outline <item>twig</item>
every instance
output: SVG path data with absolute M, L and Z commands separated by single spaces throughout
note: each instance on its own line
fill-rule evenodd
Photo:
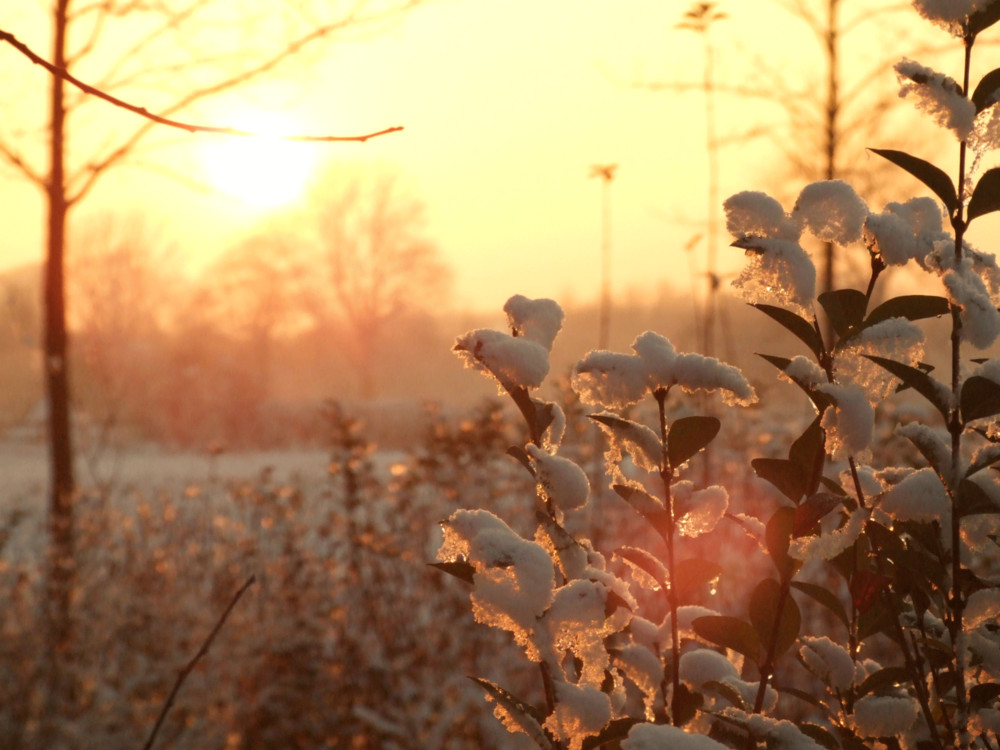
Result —
M 206 655 L 214 639 L 224 624 L 233 609 L 243 595 L 256 580 L 255 575 L 251 575 L 235 595 L 196 654 L 191 660 L 179 673 L 171 691 L 166 700 L 147 741 L 143 746 L 143 750 L 151 750 L 156 737 L 166 717 L 170 710 L 183 683 L 202 657 Z
M 35 53 L 12 34 L 0 29 L 0 42 L 8 43 L 36 64 L 41 66 L 53 75 L 60 77 L 87 94 L 97 97 L 115 106 L 126 110 L 159 124 L 183 130 L 192 133 L 210 133 L 244 137 L 273 137 L 275 136 L 232 127 L 200 125 L 178 121 L 152 113 L 145 108 L 132 104 L 105 92 L 78 79 L 64 69 L 52 64 Z M 363 142 L 376 137 L 403 130 L 403 126 L 394 126 L 378 131 L 356 136 L 310 135 L 290 135 L 278 136 L 284 140 L 306 142 Z

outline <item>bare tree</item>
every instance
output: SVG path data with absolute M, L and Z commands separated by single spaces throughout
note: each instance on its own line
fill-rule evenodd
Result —
M 75 489 L 70 409 L 65 261 L 69 215 L 105 173 L 132 158 L 158 123 L 184 126 L 169 118 L 209 98 L 281 71 L 289 61 L 319 49 L 321 41 L 341 34 L 376 28 L 419 0 L 356 0 L 328 3 L 283 2 L 264 11 L 231 0 L 109 0 L 102 2 L 53 1 L 50 12 L 51 56 L 45 61 L 7 32 L 0 31 L 0 38 L 52 72 L 45 125 L 48 158 L 34 162 L 6 119 L 0 126 L 0 157 L 44 192 L 47 206 L 44 286 L 44 374 L 48 407 L 51 487 L 49 501 L 50 558 L 47 579 L 48 632 L 47 717 L 61 715 L 72 697 L 71 602 L 74 551 L 73 508 Z M 147 107 L 125 106 L 146 119 L 113 132 L 103 128 L 90 144 L 80 137 L 95 97 L 123 105 L 122 97 L 139 94 L 155 100 Z M 82 84 L 71 72 L 86 67 L 94 85 Z M 73 136 L 72 160 L 67 145 Z
M 396 176 L 384 173 L 353 179 L 333 191 L 324 190 L 325 198 L 319 209 L 317 229 L 323 269 L 332 290 L 336 309 L 329 311 L 340 316 L 346 326 L 353 350 L 353 363 L 359 375 L 361 395 L 371 399 L 376 393 L 376 360 L 386 327 L 406 313 L 438 307 L 449 276 L 434 246 L 424 235 L 424 209 L 422 203 L 408 194 Z

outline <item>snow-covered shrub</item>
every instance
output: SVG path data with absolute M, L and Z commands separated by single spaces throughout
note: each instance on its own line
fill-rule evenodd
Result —
M 992 147 L 1000 97 L 1000 69 L 969 90 L 971 50 L 978 35 L 1000 20 L 1000 0 L 915 2 L 920 14 L 955 34 L 966 46 L 965 69 L 957 80 L 908 60 L 896 66 L 902 93 L 959 139 L 958 181 L 922 158 L 891 149 L 873 151 L 918 178 L 933 194 L 872 211 L 847 183 L 832 180 L 807 185 L 790 211 L 762 192 L 745 191 L 726 200 L 727 226 L 750 263 L 734 284 L 751 305 L 789 333 L 807 355 L 762 355 L 810 404 L 815 416 L 781 456 L 746 457 L 758 479 L 773 486 L 770 508 L 749 513 L 744 496 L 727 488 L 724 476 L 699 485 L 690 464 L 717 436 L 724 420 L 697 414 L 690 393 L 716 394 L 733 407 L 754 403 L 757 391 L 736 368 L 696 353 L 678 353 L 668 339 L 650 331 L 637 336 L 630 352 L 591 351 L 575 367 L 571 385 L 607 438 L 605 482 L 654 534 L 653 540 L 600 550 L 571 522 L 586 501 L 583 474 L 562 451 L 564 410 L 537 395 L 549 369 L 547 356 L 563 318 L 554 302 L 514 297 L 506 307 L 510 332 L 478 330 L 460 337 L 455 347 L 468 364 L 492 377 L 513 400 L 526 421 L 526 441 L 507 450 L 536 484 L 534 533 L 518 534 L 492 509 L 462 510 L 446 519 L 438 567 L 470 584 L 473 613 L 479 622 L 510 633 L 539 674 L 541 700 L 530 700 L 506 686 L 478 679 L 504 726 L 540 748 L 810 748 L 998 748 L 1000 721 L 1000 370 L 993 359 L 966 359 L 968 346 L 985 350 L 1000 336 L 1000 288 L 994 255 L 971 248 L 964 237 L 970 222 L 1000 209 L 1000 167 L 975 175 L 966 151 Z M 816 268 L 800 241 L 804 233 L 866 255 L 872 272 L 865 288 L 816 292 Z M 884 270 L 913 262 L 926 271 L 937 293 L 897 296 L 876 305 L 871 300 Z M 950 319 L 950 372 L 941 380 L 923 360 L 925 319 Z M 746 553 L 768 559 L 771 567 L 759 580 L 754 564 L 726 552 L 733 527 L 753 540 Z M 736 598 L 712 598 L 723 587 L 740 591 Z M 741 418 L 735 410 L 721 413 L 728 425 Z

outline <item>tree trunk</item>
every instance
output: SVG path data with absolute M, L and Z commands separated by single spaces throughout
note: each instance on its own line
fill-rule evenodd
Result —
M 48 515 L 49 544 L 45 610 L 46 622 L 45 716 L 42 733 L 51 736 L 52 728 L 71 706 L 73 694 L 71 597 L 74 577 L 74 538 L 73 505 L 75 492 L 70 417 L 64 275 L 64 257 L 68 203 L 65 190 L 65 119 L 64 82 L 59 76 L 52 76 L 50 107 L 50 163 L 47 187 L 48 218 L 46 263 L 44 277 L 44 367 L 48 413 L 48 435 L 50 463 L 50 489 Z M 65 69 L 67 20 L 69 0 L 58 0 L 54 12 L 54 40 L 53 59 L 56 66 Z

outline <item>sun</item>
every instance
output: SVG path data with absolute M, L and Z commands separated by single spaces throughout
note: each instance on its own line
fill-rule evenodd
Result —
M 276 207 L 293 203 L 301 196 L 312 170 L 315 157 L 312 144 L 286 140 L 280 136 L 302 133 L 291 119 L 276 113 L 260 112 L 248 112 L 233 120 L 232 126 L 262 135 L 260 137 L 221 136 L 215 139 L 203 154 L 204 167 L 211 185 L 218 191 L 260 208 Z

